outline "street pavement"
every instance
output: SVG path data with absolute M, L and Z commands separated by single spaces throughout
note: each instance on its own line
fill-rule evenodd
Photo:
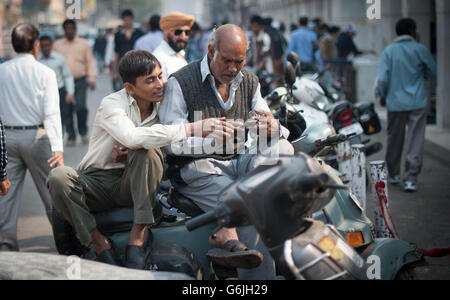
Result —
M 427 151 L 422 172 L 418 184 L 418 193 L 408 194 L 403 191 L 401 186 L 389 186 L 390 206 L 390 211 L 401 239 L 405 240 L 425 249 L 450 247 L 450 186 L 449 182 L 450 174 L 450 165 L 439 157 Z M 44 253 L 57 253 L 53 239 L 51 227 L 45 215 L 44 209 L 30 176 L 27 174 L 24 191 L 21 201 L 18 231 L 19 243 L 21 251 Z M 416 271 L 419 279 L 450 279 L 450 261 L 448 256 L 443 258 L 427 258 L 428 265 L 419 267 Z M 97 89 L 89 94 L 88 98 L 89 116 L 89 125 L 93 123 L 95 113 L 102 99 L 111 92 L 111 82 L 108 76 L 100 76 L 97 82 Z M 83 145 L 79 139 L 75 147 L 65 147 L 65 164 L 75 168 L 87 150 L 87 145 Z M 368 189 L 367 201 L 367 215 L 372 218 L 375 204 Z M 385 145 L 386 135 L 385 131 L 372 138 L 373 141 L 380 141 Z M 366 160 L 370 161 L 384 159 L 384 150 Z M 431 143 L 427 143 L 428 148 L 433 147 Z

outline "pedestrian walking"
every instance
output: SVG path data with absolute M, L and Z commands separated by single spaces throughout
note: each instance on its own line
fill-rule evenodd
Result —
M 406 135 L 406 147 L 405 167 L 403 179 L 404 190 L 408 192 L 415 192 L 418 177 L 422 167 L 424 151 L 424 144 L 427 109 L 427 99 L 424 81 L 435 77 L 437 68 L 429 49 L 416 41 L 417 35 L 417 25 L 413 19 L 407 18 L 399 21 L 396 26 L 397 37 L 395 41 L 383 51 L 381 61 L 377 73 L 377 83 L 376 94 L 381 100 L 383 106 L 387 105 L 388 115 L 388 135 L 386 159 L 389 176 L 387 181 L 392 184 L 397 184 L 401 183 L 400 174 L 402 154 Z
M 366 54 L 376 54 L 375 50 L 361 50 L 355 45 L 354 39 L 357 34 L 357 30 L 355 25 L 351 24 L 350 23 L 338 37 L 337 44 L 336 44 L 338 51 L 338 57 L 342 59 L 346 59 L 352 54 L 355 56 Z
M 40 47 L 41 51 L 37 60 L 42 63 L 54 71 L 56 75 L 58 85 L 59 93 L 61 117 L 63 131 L 69 132 L 73 130 L 73 118 L 71 117 L 72 113 L 71 107 L 75 103 L 75 99 L 74 95 L 75 91 L 74 80 L 67 63 L 63 55 L 53 51 L 53 42 L 50 36 L 44 35 L 40 37 Z M 67 121 L 72 121 L 72 123 L 67 124 Z
M 12 45 L 19 56 L 0 65 L 0 114 L 3 121 L 6 134 L 6 146 L 9 161 L 7 167 L 8 176 L 11 183 L 11 188 L 6 196 L 0 197 L 0 250 L 13 251 L 18 251 L 19 247 L 17 239 L 17 223 L 22 192 L 26 171 L 29 170 L 46 210 L 49 220 L 51 220 L 51 200 L 49 192 L 46 186 L 46 180 L 51 168 L 64 164 L 62 132 L 59 103 L 58 83 L 54 71 L 37 61 L 39 50 L 39 31 L 31 24 L 26 23 L 15 26 L 12 32 Z
M 286 49 L 286 53 L 295 52 L 299 57 L 301 61 L 301 66 L 303 71 L 310 71 L 316 69 L 314 65 L 315 58 L 314 56 L 315 50 L 318 46 L 318 41 L 316 33 L 312 31 L 308 28 L 308 22 L 309 22 L 307 17 L 302 17 L 299 22 L 300 24 L 300 28 L 292 32 L 291 39 Z
M 106 53 L 107 41 L 105 33 L 103 30 L 99 30 L 98 35 L 95 41 L 94 48 L 94 53 L 97 63 L 99 72 L 103 74 L 105 67 L 105 57 Z
M 123 23 L 123 27 L 115 33 L 114 40 L 114 51 L 113 76 L 113 90 L 116 91 L 123 89 L 124 85 L 119 75 L 118 68 L 120 59 L 129 51 L 133 50 L 136 42 L 144 34 L 142 30 L 138 28 L 134 28 L 134 14 L 131 10 L 127 9 L 122 12 L 121 16 Z
M 203 58 L 206 53 L 207 49 L 207 42 L 209 34 L 204 32 L 198 23 L 194 22 L 194 24 L 191 29 L 191 34 L 189 38 L 188 43 L 186 47 L 186 59 L 188 63 L 190 63 Z
M 269 35 L 265 31 L 265 24 L 264 19 L 260 16 L 256 15 L 251 18 L 251 30 L 248 34 L 248 39 L 250 43 L 250 54 L 247 60 L 247 65 L 259 71 L 266 71 L 273 74 L 273 67 L 271 47 L 271 39 Z
M 63 24 L 65 37 L 56 41 L 53 46 L 53 50 L 62 54 L 66 60 L 74 80 L 75 90 L 74 88 L 75 103 L 68 104 L 68 110 L 64 120 L 68 135 L 67 146 L 74 146 L 76 141 L 76 135 L 74 127 L 73 116 L 76 112 L 77 120 L 77 128 L 83 144 L 87 144 L 89 140 L 87 123 L 88 111 L 86 103 L 87 99 L 87 94 L 88 88 L 94 91 L 96 84 L 96 80 L 97 72 L 91 48 L 86 40 L 77 36 L 77 27 L 75 21 L 68 19 Z
M 164 38 L 164 35 L 160 28 L 160 25 L 159 25 L 161 17 L 158 14 L 151 16 L 149 23 L 149 32 L 137 40 L 134 46 L 134 50 L 145 50 L 149 52 L 153 53 L 156 48 L 161 42 Z

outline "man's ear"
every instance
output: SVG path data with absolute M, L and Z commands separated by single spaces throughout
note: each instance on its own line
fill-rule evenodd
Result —
M 214 57 L 215 51 L 214 47 L 212 45 L 208 45 L 208 57 L 210 60 L 211 61 L 212 61 Z
M 135 92 L 135 86 L 132 84 L 128 82 L 125 82 L 124 85 L 124 87 L 129 95 L 134 96 Z

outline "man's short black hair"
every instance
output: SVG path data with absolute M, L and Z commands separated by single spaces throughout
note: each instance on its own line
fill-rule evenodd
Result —
M 52 42 L 53 42 L 53 39 L 48 35 L 42 35 L 39 40 L 41 41 L 41 42 L 46 40 Z
M 161 16 L 157 14 L 153 15 L 152 15 L 149 21 L 150 32 L 151 31 L 156 31 L 160 30 L 160 22 Z
M 336 26 L 331 26 L 329 29 L 329 33 L 332 34 L 334 34 L 340 32 L 340 27 Z
M 415 32 L 417 28 L 417 24 L 416 23 L 413 19 L 409 18 L 406 18 L 399 20 L 396 25 L 396 32 L 398 36 L 405 35 L 410 35 L 411 33 L 412 32 L 410 31 Z
M 307 26 L 309 22 L 309 21 L 308 17 L 304 16 L 306 17 L 301 17 L 299 20 L 299 24 L 302 26 Z
M 23 23 L 18 25 L 13 29 L 12 34 L 12 43 L 14 50 L 18 53 L 28 53 L 32 51 L 34 47 L 36 42 L 39 38 L 39 32 L 37 28 L 33 25 L 28 23 Z
M 133 50 L 127 52 L 121 59 L 119 63 L 119 73 L 124 83 L 128 82 L 134 85 L 136 84 L 136 78 L 147 75 L 151 74 L 154 70 L 156 66 L 162 67 L 161 65 L 155 56 L 149 52 L 144 50 Z
M 71 19 L 67 19 L 63 22 L 63 25 L 62 25 L 64 29 L 67 25 L 72 25 L 76 28 L 77 26 L 75 20 Z
M 133 10 L 127 9 L 123 11 L 121 15 L 121 18 L 130 17 L 134 18 L 134 13 L 131 11 Z
M 264 25 L 264 21 L 262 17 L 258 15 L 253 15 L 255 16 L 252 16 L 251 20 L 251 24 L 256 23 L 260 25 Z

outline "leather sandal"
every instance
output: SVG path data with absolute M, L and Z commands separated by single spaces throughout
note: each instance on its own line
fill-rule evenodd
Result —
M 148 232 L 147 237 L 142 246 L 127 245 L 125 253 L 125 262 L 124 267 L 133 269 L 137 269 L 141 270 L 145 269 L 148 261 L 148 259 L 151 254 L 152 247 L 153 241 L 153 235 L 150 229 L 147 227 Z
M 247 247 L 241 242 L 237 240 L 230 240 L 225 243 L 221 248 L 215 248 L 208 250 L 207 257 L 215 264 L 223 267 L 230 268 L 252 269 L 258 267 L 262 263 L 263 257 L 262 253 L 256 250 L 251 250 Z

